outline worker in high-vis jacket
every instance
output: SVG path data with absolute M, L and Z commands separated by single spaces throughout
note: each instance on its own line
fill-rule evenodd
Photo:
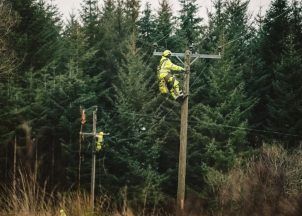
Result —
M 166 94 L 170 91 L 171 96 L 176 100 L 182 99 L 184 96 L 182 91 L 179 86 L 179 82 L 171 72 L 172 71 L 184 71 L 184 68 L 176 65 L 171 62 L 170 58 L 172 54 L 170 50 L 165 50 L 162 55 L 159 66 L 158 67 L 157 74 L 159 82 L 159 89 L 162 94 Z
M 105 136 L 104 131 L 103 133 L 102 131 L 98 133 L 97 136 L 96 151 L 98 152 L 102 149 L 104 138 L 104 134 Z
M 100 132 L 96 134 L 97 141 L 96 144 L 96 151 L 99 152 L 100 152 L 103 146 L 104 142 L 104 136 L 109 135 L 111 134 L 109 133 L 105 133 L 102 131 L 100 131 Z

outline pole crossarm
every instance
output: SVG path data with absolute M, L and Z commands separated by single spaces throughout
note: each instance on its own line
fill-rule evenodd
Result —
M 201 58 L 208 59 L 221 59 L 221 55 L 207 54 L 192 54 L 191 57 Z
M 81 132 L 80 135 L 88 136 L 101 137 L 97 134 L 91 133 L 87 133 Z M 110 135 L 110 133 L 105 133 L 102 135 Z
M 80 135 L 89 136 L 96 136 L 96 134 L 92 133 L 88 133 L 80 132 Z
M 209 54 L 191 54 L 192 59 L 193 58 L 197 58 L 212 59 L 221 59 L 221 55 Z M 172 56 L 176 57 L 180 57 L 184 58 L 185 57 L 185 53 L 172 53 L 171 57 Z M 155 56 L 162 56 L 162 52 L 156 52 L 156 51 L 152 54 Z

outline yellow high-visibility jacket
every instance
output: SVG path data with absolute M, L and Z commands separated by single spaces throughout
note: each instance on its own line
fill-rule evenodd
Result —
M 104 139 L 104 131 L 103 133 L 102 131 L 98 133 L 97 136 L 96 150 L 99 151 L 103 148 L 102 147 Z
M 158 67 L 158 79 L 162 79 L 168 75 L 171 71 L 180 71 L 184 70 L 184 68 L 180 66 L 173 64 L 169 58 L 163 56 L 160 61 L 160 63 Z

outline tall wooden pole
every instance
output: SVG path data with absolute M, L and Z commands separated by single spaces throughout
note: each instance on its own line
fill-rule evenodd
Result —
M 83 128 L 83 124 L 81 124 L 81 126 L 79 138 L 79 145 L 78 160 L 79 160 L 78 163 L 78 190 L 80 190 L 81 180 L 81 159 L 82 143 L 82 133 L 81 135 Z
M 179 216 L 183 216 L 184 214 L 185 189 L 186 166 L 187 137 L 188 119 L 188 102 L 189 88 L 190 68 L 190 64 L 191 52 L 192 51 L 188 50 L 185 53 L 185 67 L 184 84 L 183 91 L 186 96 L 182 104 L 181 109 L 181 118 L 180 139 L 179 161 L 178 174 L 178 180 L 177 201 L 177 208 L 176 215 Z
M 192 54 L 190 50 L 188 50 L 184 53 L 172 53 L 171 57 L 172 56 L 177 57 L 180 62 L 183 63 L 180 57 L 185 59 L 184 63 L 186 72 L 184 76 L 184 82 L 183 91 L 186 96 L 182 103 L 181 110 L 181 117 L 180 140 L 179 162 L 178 177 L 177 201 L 176 216 L 184 216 L 185 188 L 186 166 L 186 162 L 187 140 L 188 118 L 188 105 L 189 87 L 190 69 L 190 65 L 194 63 L 198 58 L 207 59 L 221 59 L 220 53 L 219 55 L 205 54 L 197 54 L 199 53 Z M 158 52 L 154 51 L 153 55 L 158 56 L 162 56 L 162 52 Z M 191 62 L 191 58 L 195 59 Z
M 97 133 L 96 129 L 97 119 L 97 106 L 94 106 L 93 117 L 93 128 L 92 133 L 83 133 L 82 130 L 82 126 L 81 129 L 80 136 L 93 136 L 92 151 L 92 158 L 91 177 L 91 208 L 93 212 L 94 210 L 95 190 L 95 179 L 96 171 L 95 173 L 96 167 L 96 140 L 98 136 Z M 86 118 L 84 114 L 84 117 L 82 112 L 82 119 L 81 121 L 83 125 L 86 121 Z M 79 171 L 80 169 L 80 161 L 79 163 Z M 78 178 L 79 178 L 80 181 L 80 175 Z M 108 135 L 107 133 L 106 135 Z M 81 137 L 80 138 L 81 140 Z
M 13 194 L 15 199 L 16 196 L 16 164 L 17 158 L 16 160 L 17 154 L 17 139 L 15 134 L 14 145 L 14 149 L 13 164 Z
M 55 143 L 54 137 L 53 136 L 52 145 L 52 160 L 51 164 L 52 162 L 51 171 L 51 185 L 54 185 L 55 180 L 54 179 L 54 175 L 55 177 L 54 173 L 55 169 L 55 145 L 54 147 Z
M 91 179 L 91 199 L 92 211 L 94 211 L 94 207 L 95 191 L 95 176 L 96 158 L 96 130 L 97 114 L 97 107 L 95 107 L 95 110 L 93 112 L 93 136 L 92 153 L 92 162 Z

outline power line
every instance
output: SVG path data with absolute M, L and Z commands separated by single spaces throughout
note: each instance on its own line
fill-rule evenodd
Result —
M 230 128 L 234 129 L 245 130 L 253 132 L 259 132 L 271 134 L 275 134 L 287 136 L 298 137 L 302 137 L 301 135 L 295 134 L 286 133 L 278 131 L 268 130 L 257 129 L 245 127 L 240 127 L 224 124 L 220 124 L 207 122 L 200 120 L 196 120 L 191 119 L 190 121 L 189 119 L 189 123 L 198 124 L 203 124 L 203 125 L 219 127 Z M 166 116 L 173 110 L 171 110 L 168 112 L 163 116 L 162 117 L 148 114 L 142 114 L 131 112 L 122 112 L 122 113 L 131 115 L 143 117 L 150 118 L 158 120 L 162 120 L 164 119 L 170 122 L 179 122 L 180 120 L 172 118 L 167 118 Z M 112 110 L 111 109 L 111 113 L 118 113 L 116 112 L 112 112 Z
M 205 71 L 206 67 L 203 68 L 203 69 L 196 78 L 195 77 L 191 85 L 191 88 L 193 88 L 193 87 L 196 82 L 200 77 L 203 72 Z
M 199 120 L 195 121 L 189 121 L 192 122 L 197 123 L 201 123 L 205 125 L 212 126 L 222 127 L 235 129 L 251 131 L 267 133 L 274 134 L 289 136 L 298 137 L 302 137 L 302 136 L 295 134 L 286 133 L 277 131 L 267 130 L 256 129 L 245 127 L 241 127 L 233 126 L 225 124 L 221 124 L 211 123 Z
M 233 43 L 237 41 L 243 37 L 251 33 L 248 33 L 250 32 L 246 33 L 240 36 L 239 37 L 232 40 L 220 46 L 221 47 L 225 47 L 225 46 Z M 267 24 L 270 23 L 275 19 L 288 12 L 286 9 L 284 12 L 280 14 L 275 17 L 271 18 L 271 20 L 269 20 L 265 23 Z
M 288 133 L 283 132 L 279 131 L 267 130 L 250 128 L 246 127 L 240 127 L 224 124 L 220 124 L 207 122 L 197 119 L 199 120 L 195 119 L 196 120 L 191 119 L 190 121 L 189 119 L 189 123 L 197 124 L 201 124 L 200 123 L 205 125 L 219 127 L 231 128 L 235 129 L 251 131 L 257 132 L 261 132 L 265 133 L 282 135 L 287 136 L 298 137 L 302 137 L 301 135 Z M 110 110 L 102 110 L 107 111 L 116 115 L 121 114 L 125 114 L 142 117 L 151 118 L 157 120 L 166 120 L 170 122 L 177 122 L 181 121 L 179 119 L 171 118 L 167 118 L 167 115 L 171 113 L 173 111 L 172 109 L 169 111 L 163 116 L 157 116 L 150 114 L 143 114 L 131 112 L 118 112 Z

